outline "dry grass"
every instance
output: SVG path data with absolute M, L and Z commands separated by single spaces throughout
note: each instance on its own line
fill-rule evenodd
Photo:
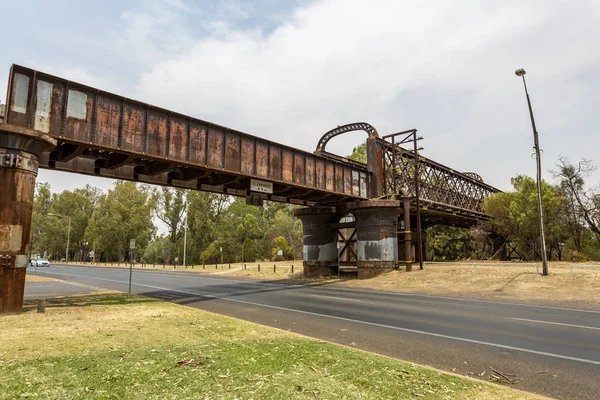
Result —
M 355 399 L 359 398 L 388 399 L 432 398 L 439 399 L 537 399 L 542 397 L 508 389 L 332 344 L 170 303 L 164 303 L 144 298 L 109 295 L 49 300 L 46 314 L 27 312 L 21 315 L 0 318 L 0 330 L 4 337 L 0 344 L 0 399 L 30 398 L 61 399 L 87 398 L 94 399 L 122 398 L 135 399 L 213 399 L 217 398 L 234 399 Z M 34 305 L 26 305 L 28 311 Z
M 537 273 L 535 264 L 528 265 L 509 263 L 482 264 L 466 263 L 464 264 L 426 264 L 425 270 L 418 270 L 418 264 L 413 272 L 394 271 L 366 281 L 353 280 L 342 283 L 348 286 L 393 291 L 427 293 L 460 296 L 473 296 L 500 299 L 533 300 L 546 300 L 576 302 L 591 305 L 600 305 L 600 268 L 575 268 L 573 276 L 570 275 L 569 264 L 552 263 L 549 267 L 550 276 L 542 276 Z
M 57 279 L 52 278 L 43 276 L 35 275 L 30 275 L 29 272 L 26 276 L 26 282 L 32 282 L 30 283 L 37 282 L 48 282 L 57 281 Z M 32 271 L 27 271 L 30 272 Z

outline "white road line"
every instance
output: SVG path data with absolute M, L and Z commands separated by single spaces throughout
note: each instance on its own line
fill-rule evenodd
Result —
M 367 293 L 372 294 L 378 294 L 394 296 L 409 297 L 420 297 L 427 298 L 451 300 L 465 302 L 480 303 L 495 304 L 507 306 L 512 306 L 559 310 L 588 313 L 600 314 L 600 311 L 571 308 L 551 306 L 536 305 L 521 303 L 505 302 L 501 301 L 485 300 L 474 299 L 437 295 L 413 293 L 403 293 L 399 292 L 383 291 L 360 289 L 350 288 L 352 289 L 337 287 L 335 288 L 325 288 L 325 290 L 330 290 Z
M 600 314 L 600 311 L 561 307 L 552 306 L 536 305 L 521 303 L 473 299 L 438 295 L 414 293 L 408 293 L 385 291 L 370 290 L 353 288 L 334 287 L 336 288 L 324 288 L 324 290 L 331 290 L 351 292 L 357 292 L 395 296 L 413 297 L 417 297 L 452 300 L 456 301 L 489 304 L 496 304 L 506 306 L 513 306 L 534 308 L 545 309 L 560 310 L 585 313 Z M 230 280 L 238 282 L 247 282 L 245 281 L 228 278 L 214 277 L 210 278 L 204 275 L 197 275 L 203 279 L 220 280 Z M 181 273 L 177 272 L 172 272 L 154 271 L 149 270 L 139 272 L 159 272 L 171 275 L 177 275 Z M 309 288 L 312 286 L 309 286 L 298 284 L 291 287 L 305 287 Z M 59 265 L 55 266 L 62 268 L 69 267 L 71 266 Z M 91 266 L 91 268 L 99 268 L 95 267 Z
M 539 355 L 556 358 L 596 365 L 600 365 L 600 361 L 591 360 L 529 349 L 476 340 L 429 332 L 411 329 L 370 322 L 306 311 L 264 304 L 226 297 L 222 297 L 156 286 L 136 283 L 132 283 L 132 285 L 173 292 L 208 298 L 219 299 L 239 303 L 292 312 L 355 323 L 413 333 L 470 343 L 529 353 Z M 46 272 L 52 274 L 101 280 L 104 281 L 128 284 L 128 281 L 123 281 L 101 278 L 91 278 L 87 276 Z
M 343 301 L 347 301 L 362 302 L 362 300 L 358 299 L 347 298 L 341 297 L 330 296 L 316 295 L 311 295 L 311 297 L 323 298 L 336 300 Z
M 520 318 L 514 318 L 514 317 L 510 319 L 516 320 L 546 324 L 557 325 L 569 327 L 580 328 L 585 329 L 600 330 L 600 327 L 594 327 L 579 325 L 561 323 L 546 321 L 537 320 Z

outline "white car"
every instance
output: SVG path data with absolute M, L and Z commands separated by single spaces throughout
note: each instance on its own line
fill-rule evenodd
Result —
M 36 264 L 31 264 L 38 267 L 49 267 L 50 265 L 49 261 L 47 259 L 43 258 L 40 258 L 36 260 L 33 260 L 37 263 Z

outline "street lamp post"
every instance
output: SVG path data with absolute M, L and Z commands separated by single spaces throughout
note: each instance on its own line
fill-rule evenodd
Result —
M 69 251 L 70 237 L 71 221 L 71 217 L 69 216 L 56 214 L 52 213 L 48 213 L 48 215 L 53 216 L 60 217 L 64 217 L 68 218 L 68 227 L 67 240 L 66 253 L 65 262 L 68 263 L 69 259 Z
M 522 78 L 525 90 L 534 138 L 534 147 L 536 156 L 537 178 L 537 189 L 538 211 L 540 226 L 542 262 L 542 275 L 548 275 L 548 264 L 546 248 L 544 223 L 543 216 L 541 184 L 541 160 L 539 142 L 538 133 L 536 127 L 531 104 L 530 97 L 528 93 L 526 82 L 524 76 L 526 72 L 523 68 L 515 70 L 515 74 Z

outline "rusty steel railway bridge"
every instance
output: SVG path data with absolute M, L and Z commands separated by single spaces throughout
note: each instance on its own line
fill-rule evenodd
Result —
M 14 64 L 10 71 L 4 115 L 0 115 L 0 313 L 18 312 L 22 305 L 25 271 L 28 263 L 31 217 L 37 169 L 41 168 L 197 190 L 210 191 L 245 197 L 249 204 L 260 205 L 266 200 L 305 205 L 295 212 L 304 224 L 304 274 L 311 276 L 337 273 L 340 264 L 357 266 L 359 277 L 370 277 L 406 262 L 408 270 L 414 258 L 415 231 L 435 224 L 468 227 L 488 218 L 483 209 L 483 199 L 498 191 L 473 173 L 461 173 L 420 155 L 415 145 L 412 150 L 406 144 L 416 143 L 416 129 L 381 137 L 374 127 L 366 123 L 355 123 L 337 127 L 322 136 L 314 153 L 303 151 L 215 124 L 120 96 Z M 326 145 L 334 137 L 359 129 L 367 134 L 367 164 L 361 163 L 327 152 Z

